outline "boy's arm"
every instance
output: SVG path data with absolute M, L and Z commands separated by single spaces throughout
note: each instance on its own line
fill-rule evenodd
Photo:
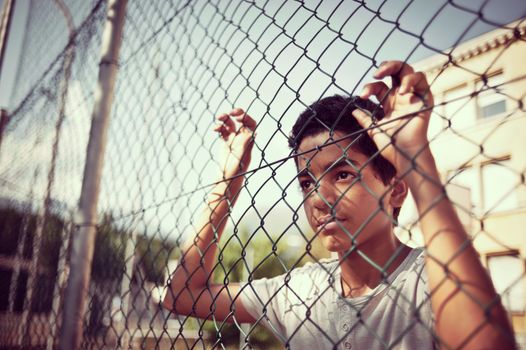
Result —
M 431 304 L 435 317 L 435 331 L 441 342 L 441 348 L 483 349 L 515 349 L 512 330 L 505 311 L 484 268 L 449 199 L 442 184 L 431 152 L 428 146 L 427 131 L 433 100 L 424 73 L 416 72 L 408 65 L 399 61 L 390 61 L 381 65 L 374 77 L 380 79 L 391 76 L 394 85 L 391 90 L 382 82 L 376 82 L 366 85 L 361 97 L 368 98 L 373 95 L 381 101 L 384 108 L 386 117 L 373 128 L 369 132 L 384 157 L 396 166 L 399 177 L 406 181 L 416 202 L 426 248 L 426 266 L 431 294 Z M 357 109 L 353 114 L 365 129 L 376 123 L 369 115 Z
M 196 235 L 192 237 L 185 243 L 182 256 L 175 272 L 171 277 L 169 288 L 163 301 L 163 305 L 177 314 L 187 315 L 205 319 L 213 318 L 221 320 L 226 320 L 234 315 L 237 322 L 243 323 L 254 322 L 253 318 L 246 310 L 238 298 L 240 290 L 239 284 L 212 284 L 213 271 L 216 264 L 217 245 L 226 225 L 230 210 L 237 198 L 243 184 L 244 176 L 232 178 L 246 171 L 250 162 L 254 133 L 256 122 L 242 110 L 238 108 L 229 113 L 218 116 L 219 123 L 214 130 L 220 133 L 223 140 L 222 144 L 224 156 L 222 163 L 223 173 L 217 184 L 209 194 L 207 203 L 196 225 Z

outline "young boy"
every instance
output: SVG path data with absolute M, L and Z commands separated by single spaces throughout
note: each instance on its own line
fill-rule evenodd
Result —
M 427 349 L 437 345 L 443 348 L 511 349 L 515 347 L 512 331 L 503 308 L 488 276 L 446 195 L 429 148 L 426 134 L 433 100 L 425 75 L 400 61 L 389 61 L 381 65 L 374 77 L 378 79 L 392 78 L 391 89 L 382 80 L 367 84 L 359 98 L 330 97 L 318 101 L 301 114 L 293 129 L 290 142 L 299 172 L 298 177 L 304 197 L 304 208 L 310 225 L 327 250 L 337 253 L 338 259 L 311 264 L 274 278 L 257 280 L 244 284 L 211 284 L 218 241 L 224 229 L 230 209 L 235 202 L 244 180 L 238 175 L 246 171 L 249 165 L 256 122 L 240 109 L 218 116 L 219 124 L 215 129 L 223 136 L 226 155 L 222 181 L 210 193 L 208 204 L 200 219 L 196 236 L 188 242 L 179 266 L 172 277 L 164 305 L 175 313 L 204 318 L 248 323 L 261 322 L 273 330 L 289 349 L 353 349 Z M 411 249 L 400 242 L 393 232 L 399 210 L 409 190 L 415 198 L 426 249 Z M 384 110 L 367 100 L 376 95 Z

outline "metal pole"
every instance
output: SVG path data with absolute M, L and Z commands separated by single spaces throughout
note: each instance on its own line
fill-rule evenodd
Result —
M 69 271 L 67 265 L 67 252 L 69 245 L 72 229 L 72 222 L 69 217 L 65 223 L 61 235 L 62 242 L 59 253 L 59 258 L 57 266 L 57 275 L 53 293 L 52 311 L 49 320 L 51 331 L 46 343 L 46 350 L 52 350 L 55 348 L 55 342 L 58 326 L 60 323 L 59 313 L 61 307 L 62 295 Z
M 3 67 L 3 62 L 5 55 L 9 33 L 10 25 L 15 4 L 15 0 L 5 0 L 4 3 L 0 25 L 0 73 Z
M 131 283 L 136 259 L 137 233 L 133 229 L 130 239 L 127 240 L 125 251 L 125 270 L 121 282 L 120 293 L 122 300 L 120 316 L 121 320 L 120 324 L 121 328 L 117 327 L 114 329 L 119 329 L 120 333 L 118 336 L 120 342 L 117 346 L 123 349 L 130 349 L 130 344 L 133 340 L 129 334 L 134 332 L 128 332 L 127 325 L 128 327 L 129 308 L 131 293 Z
M 113 97 L 115 81 L 118 67 L 119 52 L 122 35 L 127 0 L 110 0 L 108 4 L 108 11 L 102 41 L 101 59 L 97 86 L 95 92 L 95 101 L 82 185 L 75 228 L 73 232 L 70 271 L 68 282 L 66 289 L 59 348 L 65 350 L 78 349 L 81 343 L 86 299 L 91 271 L 97 220 L 97 207 L 107 134 L 108 125 Z
M 51 195 L 51 186 L 54 181 L 54 175 L 58 150 L 58 145 L 60 138 L 61 129 L 66 116 L 65 115 L 66 102 L 74 57 L 75 51 L 75 45 L 73 41 L 75 30 L 73 18 L 69 9 L 62 0 L 54 0 L 54 2 L 63 15 L 69 32 L 69 41 L 65 56 L 63 65 L 64 69 L 64 77 L 62 81 L 61 93 L 59 103 L 59 117 L 57 121 L 55 142 L 53 146 L 52 160 L 47 193 L 45 203 L 47 212 Z M 72 224 L 71 215 L 68 215 L 68 219 L 64 218 L 64 226 L 61 232 L 62 242 L 59 253 L 59 259 L 57 267 L 57 275 L 53 295 L 52 312 L 49 320 L 51 333 L 47 340 L 47 349 L 53 348 L 56 332 L 57 334 L 57 323 L 60 319 L 58 314 L 62 299 L 61 293 L 65 284 L 66 276 L 66 257 L 72 230 Z
M 1 146 L 3 137 L 3 133 L 9 121 L 9 115 L 6 109 L 0 109 L 0 148 Z
M 38 268 L 40 264 L 40 257 L 41 247 L 45 229 L 51 212 L 52 200 L 52 190 L 55 180 L 55 173 L 59 151 L 59 146 L 61 138 L 62 127 L 66 117 L 65 112 L 69 83 L 74 58 L 75 48 L 71 41 L 66 49 L 63 65 L 64 75 L 60 83 L 59 89 L 60 93 L 58 101 L 59 112 L 55 128 L 55 134 L 52 148 L 51 161 L 47 179 L 48 179 L 43 206 L 39 212 L 33 245 L 33 255 L 28 273 L 27 286 L 27 290 L 25 300 L 26 309 L 24 310 L 21 323 L 23 328 L 22 340 L 31 344 L 31 338 L 30 329 L 32 314 L 31 306 L 33 303 L 33 297 L 35 288 L 35 284 L 38 279 Z M 70 13 L 67 7 L 63 6 L 59 0 L 55 0 L 66 20 L 68 27 L 70 40 L 74 32 L 73 21 Z

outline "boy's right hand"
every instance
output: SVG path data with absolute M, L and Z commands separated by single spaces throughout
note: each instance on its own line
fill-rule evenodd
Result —
M 247 171 L 251 158 L 251 151 L 254 144 L 255 130 L 257 123 L 247 114 L 240 108 L 236 108 L 227 114 L 222 114 L 216 117 L 217 124 L 213 130 L 219 133 L 224 142 L 221 143 L 223 156 L 221 161 L 224 180 Z

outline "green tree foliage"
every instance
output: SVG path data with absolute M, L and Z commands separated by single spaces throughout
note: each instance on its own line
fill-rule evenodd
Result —
M 120 280 L 125 270 L 125 256 L 126 242 L 130 236 L 128 232 L 115 226 L 113 218 L 111 214 L 105 214 L 97 228 L 97 232 L 95 240 L 94 257 L 93 255 L 91 278 L 96 281 L 113 280 Z
M 178 256 L 178 252 L 175 248 L 175 244 L 167 240 L 163 240 L 142 235 L 138 237 L 136 252 L 138 261 L 143 267 L 146 273 L 146 279 L 157 284 L 165 284 L 165 274 L 167 266 L 169 260 L 176 259 Z
M 117 226 L 111 214 L 105 214 L 97 228 L 95 247 L 92 269 L 92 278 L 99 281 L 106 280 L 121 279 L 125 270 L 126 260 L 133 257 L 125 257 L 127 243 L 130 244 L 133 236 L 130 230 Z M 145 274 L 146 280 L 154 283 L 161 284 L 165 282 L 164 277 L 168 261 L 176 256 L 175 245 L 168 241 L 141 234 L 136 236 L 135 259 L 136 266 L 140 266 Z

